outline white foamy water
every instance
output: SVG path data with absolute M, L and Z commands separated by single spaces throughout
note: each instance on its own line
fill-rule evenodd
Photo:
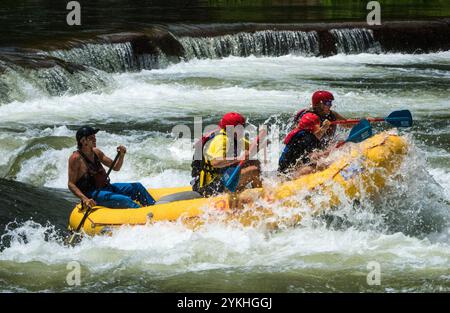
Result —
M 433 243 L 426 239 L 417 239 L 398 233 L 388 235 L 370 231 L 361 231 L 352 228 L 341 231 L 332 230 L 321 227 L 303 227 L 285 230 L 278 233 L 266 233 L 257 229 L 211 223 L 195 231 L 185 228 L 182 224 L 160 223 L 153 225 L 130 227 L 125 226 L 115 231 L 111 237 L 99 236 L 85 239 L 77 247 L 67 247 L 54 240 L 44 241 L 44 234 L 48 229 L 29 222 L 10 233 L 13 239 L 11 245 L 0 254 L 0 260 L 24 263 L 34 261 L 38 261 L 48 265 L 64 264 L 71 261 L 78 261 L 89 267 L 92 271 L 107 271 L 121 266 L 125 261 L 127 266 L 148 269 L 152 266 L 159 265 L 175 272 L 246 266 L 255 267 L 259 266 L 282 267 L 320 268 L 358 266 L 372 260 L 381 260 L 386 264 L 400 268 L 418 269 L 428 265 L 440 267 L 450 266 L 450 245 L 441 243 Z M 27 243 L 21 242 L 19 233 L 27 233 Z M 334 258 L 340 259 L 341 263 L 335 263 Z M 324 258 L 328 254 L 330 259 Z
M 335 109 L 347 116 L 383 116 L 397 109 L 411 109 L 416 123 L 410 136 L 411 151 L 399 174 L 392 177 L 381 200 L 365 199 L 357 210 L 347 198 L 333 216 L 342 219 L 343 227 L 326 227 L 326 222 L 308 217 L 299 227 L 270 232 L 265 229 L 212 223 L 194 232 L 178 223 L 161 223 L 153 225 L 120 228 L 110 237 L 100 236 L 85 239 L 75 248 L 64 246 L 52 227 L 38 225 L 29 220 L 3 234 L 4 249 L 0 253 L 0 290 L 65 290 L 66 263 L 78 261 L 87 275 L 84 290 L 119 290 L 125 286 L 133 291 L 178 291 L 175 286 L 183 286 L 186 290 L 211 291 L 237 284 L 248 291 L 267 290 L 255 281 L 270 279 L 271 291 L 338 290 L 364 291 L 368 262 L 380 262 L 386 282 L 377 291 L 434 290 L 448 291 L 450 260 L 450 228 L 446 223 L 450 190 L 449 153 L 445 147 L 436 148 L 433 142 L 425 143 L 419 136 L 435 136 L 438 143 L 445 142 L 449 128 L 442 116 L 448 115 L 450 92 L 450 51 L 423 55 L 383 54 L 339 55 L 327 58 L 301 56 L 229 58 L 210 60 L 193 60 L 169 66 L 165 69 L 108 75 L 111 81 L 107 87 L 91 92 L 53 97 L 33 92 L 25 101 L 0 104 L 0 175 L 37 186 L 67 188 L 67 159 L 75 148 L 75 130 L 77 126 L 87 123 L 105 125 L 97 135 L 97 145 L 113 159 L 117 145 L 124 144 L 128 150 L 122 170 L 111 174 L 112 181 L 139 181 L 148 187 L 187 186 L 190 180 L 191 142 L 175 139 L 170 132 L 175 123 L 192 124 L 195 115 L 217 122 L 223 112 L 235 110 L 242 112 L 252 120 L 258 119 L 276 123 L 286 132 L 285 118 L 309 103 L 312 92 L 318 89 L 329 89 L 336 95 Z M 21 281 L 19 275 L 37 275 L 43 285 Z M 270 149 L 267 168 L 276 166 L 279 153 Z M 200 289 L 205 278 L 210 281 L 211 289 Z M 284 136 L 270 138 L 275 145 Z M 387 125 L 373 125 L 377 132 Z M 119 284 L 115 279 L 118 274 L 123 278 Z M 435 282 L 430 287 L 423 280 Z
M 443 188 L 444 192 L 444 194 L 449 201 L 450 201 L 450 171 L 446 169 L 439 168 L 435 168 L 429 170 L 430 173 L 439 185 Z

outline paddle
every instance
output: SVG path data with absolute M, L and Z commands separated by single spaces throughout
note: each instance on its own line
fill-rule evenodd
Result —
M 80 229 L 81 229 L 85 222 L 85 221 L 92 210 L 94 210 L 89 205 L 82 219 L 76 229 L 75 232 L 73 232 L 71 236 L 67 242 L 68 244 L 72 244 L 75 238 L 79 233 Z M 120 155 L 120 153 L 118 152 L 109 169 L 106 175 L 106 180 L 109 176 L 109 175 L 117 162 Z M 95 200 L 100 190 L 100 188 L 96 189 L 92 197 Z M 83 202 L 81 202 L 82 208 L 83 206 Z
M 352 128 L 348 137 L 345 141 L 344 141 L 339 142 L 336 146 L 337 149 L 347 142 L 353 142 L 355 143 L 363 141 L 368 138 L 372 136 L 372 128 L 368 120 L 364 119 L 361 119 L 357 125 Z
M 409 110 L 398 110 L 400 111 L 395 111 L 388 115 L 387 117 L 383 118 L 368 118 L 367 120 L 370 122 L 382 122 L 384 121 L 389 123 L 397 127 L 411 127 L 413 123 L 413 121 L 411 113 Z M 346 119 L 348 120 L 344 120 L 334 121 L 330 123 L 334 125 L 339 124 L 355 124 L 359 123 L 360 119 Z
M 227 169 L 224 173 L 222 177 L 222 181 L 227 189 L 231 191 L 231 192 L 235 192 L 239 182 L 241 169 L 246 160 L 244 159 L 239 163 L 237 167 L 231 167 Z M 266 135 L 264 130 L 262 130 L 258 136 L 252 144 L 249 149 L 249 156 L 258 143 L 260 139 Z

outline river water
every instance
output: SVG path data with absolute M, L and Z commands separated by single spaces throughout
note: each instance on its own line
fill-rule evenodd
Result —
M 201 39 L 188 37 L 178 38 L 187 52 L 186 59 L 176 64 L 158 59 L 158 69 L 133 68 L 126 62 L 127 45 L 93 47 L 71 52 L 52 51 L 52 55 L 87 65 L 89 70 L 70 75 L 61 68 L 31 70 L 9 66 L 0 76 L 0 200 L 0 291 L 15 291 L 196 292 L 216 291 L 269 292 L 415 292 L 450 291 L 450 51 L 425 54 L 385 54 L 368 31 L 346 33 L 336 56 L 318 57 L 314 44 L 314 34 L 263 34 L 248 36 L 248 41 L 234 37 Z M 160 223 L 154 225 L 122 228 L 109 237 L 86 238 L 74 248 L 62 244 L 68 217 L 76 201 L 67 190 L 67 159 L 75 147 L 74 135 L 78 126 L 88 123 L 98 126 L 97 144 L 112 157 L 118 144 L 124 144 L 128 150 L 122 171 L 111 174 L 112 181 L 139 181 L 149 188 L 189 185 L 191 151 L 189 142 L 176 140 L 171 128 L 177 124 L 193 125 L 194 117 L 202 117 L 205 124 L 214 123 L 227 111 L 240 111 L 256 124 L 265 122 L 279 126 L 284 135 L 291 115 L 309 103 L 311 94 L 318 89 L 332 90 L 336 99 L 334 109 L 347 117 L 384 116 L 397 109 L 410 109 L 414 118 L 414 127 L 399 131 L 406 136 L 411 148 L 398 174 L 390 178 L 382 196 L 376 199 L 363 195 L 360 206 L 355 207 L 347 201 L 335 210 L 332 217 L 318 218 L 306 216 L 301 225 L 272 232 L 263 229 L 211 223 L 195 232 L 178 223 Z M 258 43 L 258 36 L 289 38 L 281 50 L 266 51 Z M 81 286 L 69 286 L 66 281 L 67 263 L 75 261 L 81 265 Z M 371 262 L 377 262 L 381 270 L 381 285 L 371 286 L 367 282 Z M 227 42 L 228 48 L 217 49 L 213 42 Z M 377 124 L 374 132 L 385 130 L 389 126 Z M 276 165 L 277 156 L 271 152 L 269 162 Z M 101 50 L 104 58 L 97 59 Z

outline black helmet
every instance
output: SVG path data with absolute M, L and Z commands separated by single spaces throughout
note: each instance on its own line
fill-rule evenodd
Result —
M 97 133 L 100 129 L 95 129 L 89 126 L 82 126 L 76 133 L 76 139 L 78 144 L 82 138 L 85 137 L 92 135 Z

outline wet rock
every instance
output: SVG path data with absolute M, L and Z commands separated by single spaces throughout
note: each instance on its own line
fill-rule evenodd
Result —
M 86 68 L 82 65 L 78 64 L 64 61 L 60 59 L 44 54 L 42 51 L 30 49 L 13 49 L 9 50 L 0 50 L 0 60 L 6 64 L 14 65 L 19 66 L 23 68 L 36 70 L 44 68 L 50 68 L 58 66 L 64 69 L 68 72 L 72 74 L 78 71 L 82 71 Z M 3 69 L 7 68 L 4 64 Z
M 152 28 L 139 33 L 117 33 L 113 34 L 99 35 L 98 38 L 104 42 L 113 43 L 121 43 L 130 42 L 133 48 L 133 52 L 137 55 L 149 54 L 152 55 L 158 55 L 162 53 L 166 56 L 175 60 L 176 60 L 184 56 L 184 48 L 172 34 L 166 30 L 158 28 Z
M 385 51 L 393 52 L 414 53 L 427 53 L 450 49 L 450 19 L 438 21 L 414 22 L 407 21 L 401 22 L 390 22 L 377 27 L 373 27 L 374 35 L 381 44 Z
M 319 47 L 320 55 L 325 56 L 329 56 L 337 54 L 337 48 L 335 39 L 331 33 L 327 30 L 320 30 L 322 31 L 318 31 L 319 43 Z

